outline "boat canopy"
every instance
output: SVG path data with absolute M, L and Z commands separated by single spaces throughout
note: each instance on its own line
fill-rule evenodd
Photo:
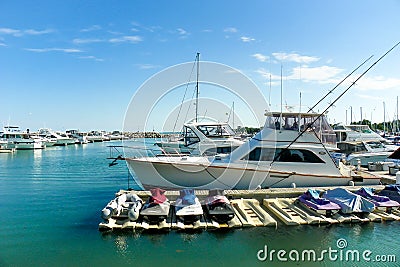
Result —
M 266 121 L 264 127 L 277 130 L 291 130 L 300 132 L 308 127 L 307 131 L 313 131 L 320 140 L 324 143 L 329 144 L 336 145 L 336 135 L 330 125 L 327 121 L 326 117 L 322 114 L 312 113 L 292 113 L 268 112 L 264 115 L 266 116 Z

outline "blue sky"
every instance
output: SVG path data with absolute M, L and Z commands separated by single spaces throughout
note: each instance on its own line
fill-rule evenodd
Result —
M 83 130 L 101 129 L 112 130 L 122 128 L 125 113 L 132 97 L 145 81 L 162 70 L 176 64 L 193 61 L 197 52 L 201 53 L 201 60 L 222 63 L 239 70 L 252 79 L 267 99 L 271 98 L 271 109 L 280 110 L 280 82 L 282 65 L 283 103 L 298 110 L 300 91 L 302 95 L 303 110 L 312 105 L 338 82 L 369 56 L 374 55 L 371 64 L 396 43 L 400 41 L 400 1 L 381 1 L 366 0 L 360 1 L 138 1 L 0 1 L 0 121 L 3 125 L 9 123 L 34 130 L 45 127 L 61 130 L 76 128 Z M 396 98 L 400 93 L 400 47 L 388 55 L 361 80 L 329 111 L 330 122 L 345 122 L 347 109 L 349 119 L 351 105 L 355 121 L 361 119 L 360 106 L 363 111 L 363 117 L 377 121 L 383 121 L 383 101 L 386 105 L 386 119 L 393 119 L 396 113 Z M 318 107 L 320 112 L 347 87 L 342 86 Z M 261 113 L 266 107 L 256 107 Z M 156 124 L 154 128 L 158 131 L 161 126 Z M 226 107 L 232 106 L 229 99 Z

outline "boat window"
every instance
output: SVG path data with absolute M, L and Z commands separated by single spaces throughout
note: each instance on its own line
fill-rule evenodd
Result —
M 184 134 L 185 146 L 187 146 L 196 143 L 200 141 L 199 137 L 188 127 L 185 127 L 184 132 L 185 136 Z
M 367 150 L 364 144 L 362 143 L 338 143 L 337 146 L 340 151 L 338 152 L 342 153 L 349 154 L 357 152 L 366 152 Z
M 255 161 L 272 161 L 275 157 L 275 161 L 280 162 L 295 162 L 318 163 L 324 163 L 324 161 L 311 151 L 303 149 L 284 149 L 262 148 L 258 147 L 254 149 L 242 159 L 244 160 Z
M 229 125 L 201 125 L 197 127 L 205 136 L 210 138 L 217 137 L 229 137 L 234 135 L 234 131 L 231 129 Z

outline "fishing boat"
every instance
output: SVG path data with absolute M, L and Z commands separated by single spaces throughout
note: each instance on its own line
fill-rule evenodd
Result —
M 208 191 L 210 192 L 203 203 L 204 203 L 205 210 L 208 216 L 212 219 L 219 223 L 226 223 L 234 218 L 235 214 L 234 210 L 228 199 L 225 195 L 223 190 L 219 189 L 213 189 Z
M 331 216 L 339 211 L 341 208 L 339 205 L 325 198 L 320 197 L 320 195 L 324 192 L 314 189 L 308 189 L 306 192 L 301 195 L 298 199 L 298 203 L 320 214 L 326 215 L 327 216 Z
M 343 188 L 337 188 L 330 190 L 328 190 L 321 196 L 339 205 L 341 209 L 340 208 L 340 212 L 344 214 L 357 213 L 370 213 L 375 209 L 375 205 L 370 201 L 366 199 Z
M 195 194 L 194 189 L 187 188 L 180 190 L 180 194 L 173 205 L 175 209 L 175 213 L 177 220 L 182 222 L 186 224 L 194 223 L 194 222 L 198 221 L 203 214 L 203 210 L 201 204 L 199 200 Z
M 210 156 L 212 155 L 229 153 L 244 143 L 245 142 L 238 137 L 228 123 L 220 122 L 197 122 L 192 120 L 184 124 L 180 138 L 175 140 L 170 138 L 165 141 L 157 142 L 155 144 L 160 147 L 165 154 L 180 154 L 203 155 Z
M 159 188 L 150 189 L 151 195 L 148 199 L 144 205 L 142 210 L 140 213 L 144 220 L 150 223 L 158 223 L 166 219 L 169 213 L 170 209 L 170 202 L 164 194 L 165 194 L 165 190 L 163 190 Z
M 128 165 L 145 188 L 157 187 L 168 188 L 182 188 L 211 189 L 215 188 L 228 189 L 250 189 L 280 187 L 302 187 L 337 186 L 353 184 L 360 185 L 380 184 L 380 177 L 359 171 L 355 172 L 351 166 L 346 166 L 340 162 L 336 164 L 330 156 L 330 150 L 336 146 L 336 137 L 324 114 L 308 113 L 293 113 L 267 112 L 265 125 L 261 131 L 229 154 L 210 156 L 185 156 L 171 157 L 167 156 L 126 158 Z
M 394 200 L 392 200 L 388 197 L 384 196 L 380 196 L 374 193 L 372 188 L 369 188 L 363 187 L 358 190 L 355 193 L 359 195 L 373 203 L 376 207 L 378 209 L 384 210 L 388 212 L 389 212 L 394 209 L 398 209 L 400 207 L 400 203 Z

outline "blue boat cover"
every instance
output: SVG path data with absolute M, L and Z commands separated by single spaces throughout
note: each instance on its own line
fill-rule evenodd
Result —
M 373 203 L 365 199 L 359 195 L 353 193 L 345 189 L 341 188 L 337 188 L 335 189 L 326 191 L 323 196 L 325 198 L 337 204 L 341 207 L 341 213 L 366 212 L 368 213 L 373 211 L 375 207 Z
M 184 189 L 180 190 L 180 197 L 182 200 L 182 204 L 187 205 L 191 205 L 195 204 L 195 201 L 196 197 L 194 193 L 194 189 Z
M 373 193 L 374 190 L 375 189 L 362 187 L 354 193 L 360 195 L 365 198 L 372 202 L 372 203 L 378 207 L 399 207 L 400 205 L 397 201 L 392 200 L 388 197 L 387 196 L 383 196 L 377 195 Z
M 385 190 L 395 191 L 400 192 L 400 184 L 389 184 L 391 185 L 386 185 L 384 189 Z

